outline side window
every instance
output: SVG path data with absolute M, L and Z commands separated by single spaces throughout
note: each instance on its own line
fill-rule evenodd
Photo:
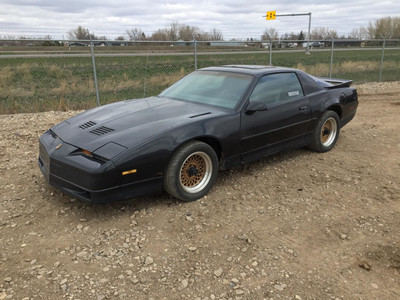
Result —
M 250 97 L 250 101 L 254 101 L 261 102 L 267 104 L 290 101 L 304 96 L 303 90 L 297 77 L 295 73 L 278 73 L 264 76 L 259 80 Z

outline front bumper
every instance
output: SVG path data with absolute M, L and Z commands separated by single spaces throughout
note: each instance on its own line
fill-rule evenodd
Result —
M 105 163 L 90 159 L 81 155 L 73 155 L 78 148 L 64 142 L 52 132 L 49 130 L 40 137 L 39 144 L 39 152 L 38 165 L 49 184 L 62 191 L 86 202 L 93 203 L 103 203 L 112 201 L 137 197 L 159 192 L 162 190 L 162 178 L 160 177 L 121 184 L 121 174 L 117 169 L 111 160 Z
M 101 203 L 107 203 L 119 200 L 129 199 L 158 193 L 162 191 L 162 182 L 161 178 L 157 178 L 135 182 L 123 185 L 120 185 L 106 189 L 100 190 L 88 190 L 74 184 L 52 174 L 49 174 L 48 179 L 49 184 L 65 193 L 73 196 L 85 202 L 94 204 Z M 46 178 L 46 175 L 39 160 L 39 165 Z

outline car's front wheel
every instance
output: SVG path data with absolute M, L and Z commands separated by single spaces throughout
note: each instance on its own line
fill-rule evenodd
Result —
M 337 113 L 333 111 L 325 111 L 319 120 L 314 131 L 311 142 L 309 146 L 312 149 L 319 152 L 326 152 L 332 149 L 336 143 L 339 136 L 340 130 L 340 119 Z
M 164 174 L 163 185 L 166 192 L 178 199 L 185 201 L 194 201 L 206 195 L 212 187 L 217 177 L 218 171 L 218 158 L 213 148 L 207 144 L 199 141 L 192 141 L 182 146 L 176 150 L 171 159 Z

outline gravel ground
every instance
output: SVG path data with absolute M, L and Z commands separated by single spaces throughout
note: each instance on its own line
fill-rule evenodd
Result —
M 73 111 L 0 116 L 0 299 L 298 299 L 400 299 L 400 82 L 359 85 L 360 104 L 356 118 L 343 129 L 337 145 L 330 153 L 319 154 L 303 149 L 289 151 L 220 174 L 215 186 L 209 195 L 196 202 L 182 203 L 165 194 L 104 205 L 87 205 L 55 190 L 46 183 L 37 166 L 38 138 L 47 128 L 77 113 Z

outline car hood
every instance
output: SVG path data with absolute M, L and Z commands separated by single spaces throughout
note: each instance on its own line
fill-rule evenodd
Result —
M 153 137 L 158 136 L 162 133 L 195 121 L 199 119 L 214 117 L 218 114 L 224 114 L 224 111 L 213 107 L 165 98 L 155 97 L 129 100 L 110 104 L 86 111 L 71 118 L 53 127 L 52 130 L 61 140 L 74 146 L 94 152 L 101 147 L 109 143 L 117 144 L 126 148 L 131 148 L 143 143 L 147 140 Z

